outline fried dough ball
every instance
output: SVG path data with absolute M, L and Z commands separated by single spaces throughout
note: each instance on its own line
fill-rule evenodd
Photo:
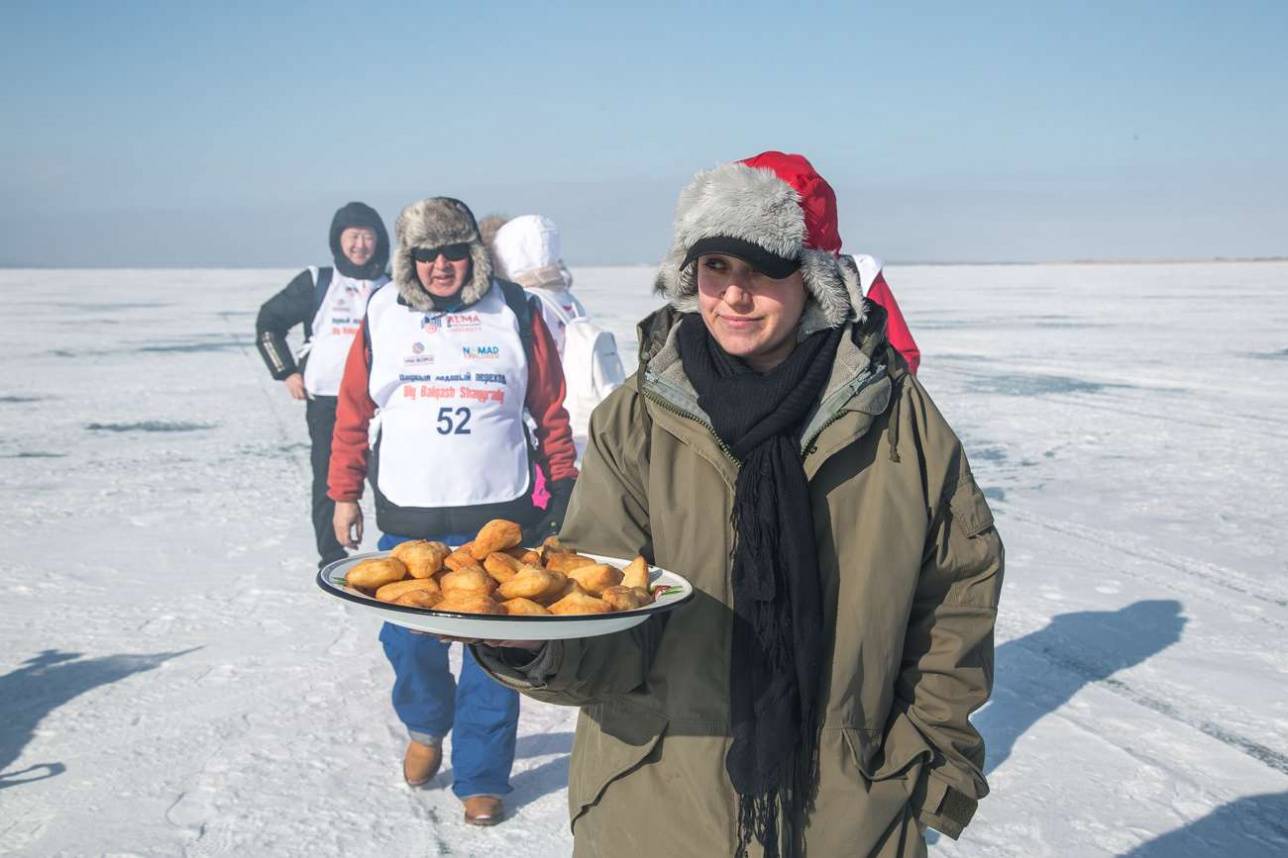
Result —
M 453 571 L 465 568 L 476 567 L 481 568 L 479 561 L 474 558 L 470 551 L 470 547 L 472 543 L 467 543 L 452 551 L 444 560 L 444 566 L 449 570 Z
M 550 573 L 546 570 L 536 566 L 521 566 L 516 575 L 501 584 L 499 588 L 500 595 L 505 599 L 516 598 L 522 598 L 533 599 L 542 595 L 554 587 L 556 582 Z
M 501 519 L 495 519 L 485 524 L 478 532 L 475 538 L 468 546 L 469 553 L 478 561 L 482 561 L 491 553 L 518 546 L 522 540 L 522 532 L 520 526 L 512 521 Z
M 556 570 L 546 570 L 552 580 L 550 588 L 532 599 L 544 605 L 548 605 L 568 594 L 570 585 L 579 586 L 569 580 L 565 574 Z
M 512 598 L 500 603 L 505 612 L 510 615 L 526 616 L 549 615 L 550 611 L 545 607 L 535 602 L 525 598 Z
M 579 614 L 600 614 L 612 612 L 612 608 L 601 599 L 582 593 L 575 592 L 566 596 L 549 606 L 550 613 L 558 615 Z
M 453 591 L 448 593 L 434 606 L 434 610 L 474 614 L 504 615 L 505 611 L 501 606 L 484 593 L 476 591 Z
M 507 552 L 494 552 L 486 557 L 483 565 L 485 570 L 499 583 L 503 583 L 516 576 L 523 564 L 514 556 Z
M 405 592 L 392 602 L 393 604 L 433 610 L 444 598 L 439 590 L 417 589 Z
M 442 542 L 418 540 L 400 543 L 392 549 L 391 556 L 400 560 L 407 568 L 410 575 L 414 578 L 423 579 L 429 577 L 442 569 L 444 559 L 451 553 L 451 549 Z
M 585 566 L 597 565 L 597 561 L 574 552 L 563 550 L 545 552 L 544 560 L 546 568 L 569 573 L 575 569 Z
M 468 593 L 479 593 L 488 597 L 496 588 L 496 582 L 480 567 L 468 567 L 443 574 L 439 579 L 439 585 L 444 595 L 448 596 L 455 592 Z
M 432 578 L 411 578 L 384 585 L 375 592 L 375 597 L 379 600 L 387 602 L 394 602 L 401 596 L 406 593 L 418 590 L 422 590 L 436 594 L 441 593 L 438 583 Z
M 357 564 L 347 572 L 345 581 L 349 586 L 373 592 L 383 586 L 403 579 L 407 573 L 407 568 L 400 560 L 390 557 L 368 559 Z
M 618 585 L 609 587 L 603 590 L 599 597 L 615 611 L 629 611 L 643 606 L 649 603 L 642 600 L 640 595 L 643 591 L 638 588 L 627 587 Z
M 605 564 L 593 564 L 593 565 L 577 567 L 568 572 L 568 576 L 576 581 L 590 594 L 597 596 L 609 587 L 620 585 L 623 579 L 622 571 L 612 566 Z
M 641 555 L 637 555 L 623 570 L 622 586 L 629 587 L 637 587 L 647 590 L 649 581 L 649 565 L 646 559 Z
M 502 552 L 516 559 L 521 563 L 528 565 L 539 566 L 543 565 L 542 557 L 539 552 L 529 548 L 525 548 L 521 546 L 513 547 Z

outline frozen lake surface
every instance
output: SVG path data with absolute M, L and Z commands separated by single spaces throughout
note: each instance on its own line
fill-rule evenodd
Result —
M 408 790 L 400 779 L 403 733 L 386 700 L 392 675 L 376 641 L 377 623 L 318 592 L 307 512 L 308 448 L 302 407 L 269 378 L 252 344 L 255 312 L 295 271 L 3 271 L 0 284 L 15 321 L 0 346 L 0 535 L 8 546 L 0 563 L 0 854 L 43 856 L 243 856 L 568 855 L 565 785 L 575 712 L 524 700 L 509 820 L 492 830 L 468 828 L 442 773 L 427 790 Z M 1008 548 L 1008 571 L 999 623 L 995 699 L 975 717 L 988 741 L 991 795 L 960 842 L 934 842 L 934 856 L 1111 856 L 1191 858 L 1288 855 L 1288 267 L 1284 262 L 1235 264 L 891 267 L 886 273 L 924 353 L 921 378 L 963 440 Z M 650 268 L 576 270 L 579 297 L 616 334 L 628 367 L 634 363 L 634 322 L 653 307 Z

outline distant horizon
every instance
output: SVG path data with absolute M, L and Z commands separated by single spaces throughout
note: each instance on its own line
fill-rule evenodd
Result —
M 691 4 L 659 0 L 648 8 L 561 4 L 535 6 L 502 0 L 428 8 L 401 0 L 366 7 L 294 0 L 248 6 L 24 1 L 5 9 L 9 32 L 0 73 L 19 84 L 0 90 L 0 114 L 14 119 L 0 139 L 0 265 L 42 267 L 257 267 L 324 262 L 331 214 L 352 199 L 369 203 L 390 226 L 407 203 L 435 194 L 461 198 L 478 215 L 539 213 L 559 224 L 566 259 L 577 266 L 660 259 L 668 248 L 676 197 L 695 172 L 771 149 L 805 154 L 836 191 L 844 250 L 939 264 L 1043 263 L 1052 260 L 1261 259 L 1288 255 L 1288 118 L 1287 4 L 1237 0 L 1224 4 L 1131 3 L 1034 4 L 1003 0 L 988 10 L 944 2 L 894 8 L 827 0 L 789 13 L 770 0 Z
M 1237 257 L 1148 258 L 1062 259 L 1027 260 L 916 260 L 880 259 L 884 266 L 909 267 L 918 266 L 955 267 L 1087 265 L 1175 265 L 1281 263 L 1288 262 L 1288 255 L 1282 256 Z M 0 270 L 15 271 L 29 270 L 36 271 L 98 271 L 153 271 L 216 270 L 239 271 L 272 270 L 294 270 L 300 266 L 282 264 L 250 265 L 105 265 L 98 266 L 80 265 L 0 264 Z M 568 262 L 569 268 L 655 268 L 659 263 L 637 262 L 607 263 L 586 263 Z

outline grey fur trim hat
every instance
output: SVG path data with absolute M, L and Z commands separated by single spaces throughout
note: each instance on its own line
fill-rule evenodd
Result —
M 742 162 L 729 163 L 697 174 L 680 194 L 677 204 L 672 245 L 659 269 L 654 288 L 681 312 L 695 312 L 698 308 L 695 264 L 685 262 L 691 248 L 699 241 L 719 238 L 751 243 L 770 255 L 797 262 L 809 295 L 800 328 L 800 336 L 864 318 L 864 301 L 857 273 L 840 262 L 834 196 L 830 187 L 802 156 L 768 152 Z
M 432 197 L 411 204 L 404 208 L 395 224 L 395 248 L 392 259 L 392 278 L 403 300 L 414 309 L 428 311 L 434 309 L 433 298 L 418 279 L 412 250 L 434 248 L 452 244 L 469 244 L 471 267 L 469 276 L 458 294 L 461 304 L 467 306 L 475 303 L 486 295 L 492 281 L 492 267 L 488 251 L 482 240 L 473 214 L 463 202 L 449 197 Z

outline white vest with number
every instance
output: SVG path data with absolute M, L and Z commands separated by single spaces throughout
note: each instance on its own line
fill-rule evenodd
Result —
M 529 490 L 528 445 L 523 425 L 527 385 L 527 361 L 514 312 L 508 307 L 499 286 L 494 285 L 482 300 L 456 313 L 420 312 L 398 302 L 398 289 L 391 287 L 376 292 L 367 311 L 372 353 L 368 392 L 380 411 L 378 488 L 390 502 L 403 507 L 453 507 L 511 501 Z
M 311 324 L 312 336 L 308 348 L 304 372 L 305 389 L 312 395 L 337 396 L 347 356 L 354 336 L 358 330 L 370 296 L 375 289 L 388 280 L 382 276 L 379 280 L 358 280 L 347 277 L 336 270 L 326 293 L 316 312 Z M 319 270 L 310 268 L 316 284 Z

